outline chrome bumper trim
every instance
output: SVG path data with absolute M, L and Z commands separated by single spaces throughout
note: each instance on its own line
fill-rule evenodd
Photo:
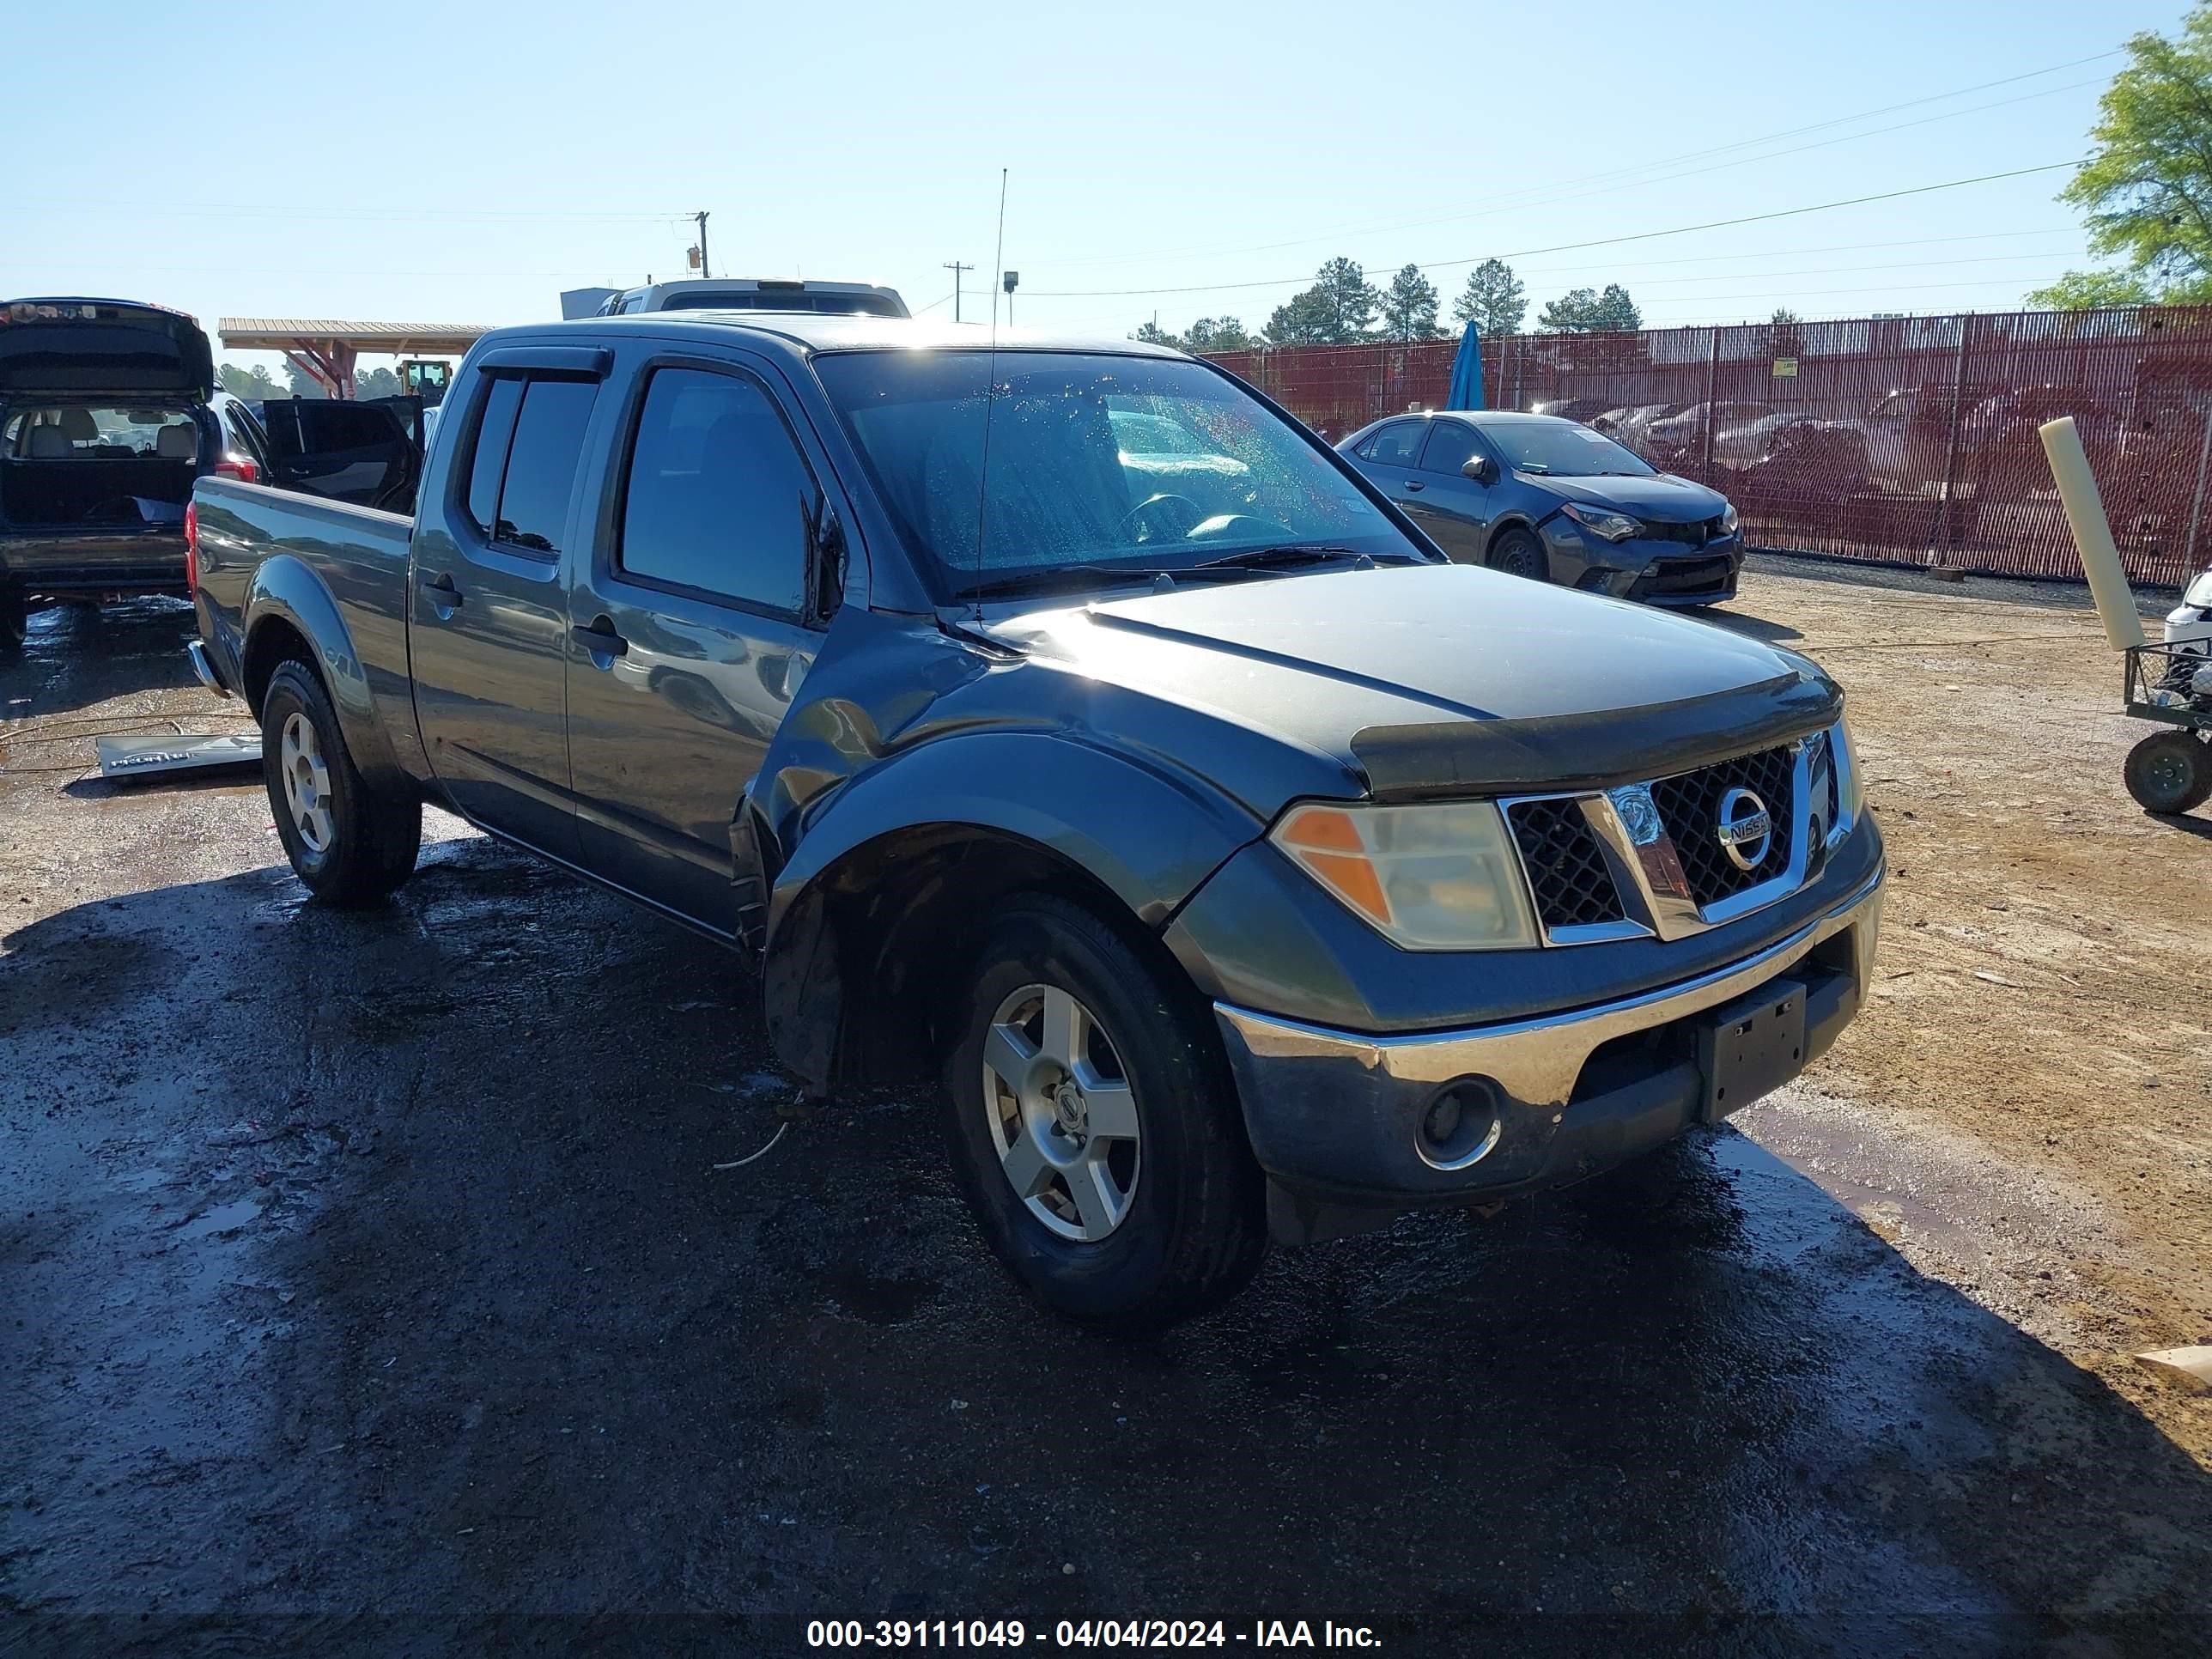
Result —
M 1718 1006 L 1785 970 L 1824 941 L 1855 925 L 1854 967 L 1863 995 L 1878 937 L 1885 866 L 1822 916 L 1754 956 L 1695 979 L 1622 1000 L 1518 1022 L 1453 1031 L 1398 1036 L 1371 1036 L 1317 1026 L 1216 1002 L 1216 1012 L 1255 1060 L 1346 1060 L 1400 1082 L 1431 1086 L 1475 1075 L 1490 1077 L 1516 1099 L 1530 1105 L 1562 1105 L 1567 1101 L 1591 1053 L 1606 1042 Z
M 186 652 L 193 672 L 203 686 L 217 696 L 227 697 L 232 694 L 216 672 L 207 653 L 204 641 L 194 639 L 187 642 Z

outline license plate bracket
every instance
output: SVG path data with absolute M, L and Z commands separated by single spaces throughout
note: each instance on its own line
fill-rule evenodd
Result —
M 1701 1114 L 1704 1122 L 1717 1123 L 1798 1075 L 1804 1067 L 1807 987 L 1798 980 L 1783 978 L 1771 981 L 1751 994 L 1709 1012 L 1698 1028 L 1698 1064 L 1705 1087 Z

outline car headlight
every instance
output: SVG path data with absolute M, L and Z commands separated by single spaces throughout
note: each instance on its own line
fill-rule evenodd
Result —
M 1607 541 L 1619 543 L 1639 534 L 1644 527 L 1638 520 L 1616 511 L 1592 507 L 1572 501 L 1563 503 L 1563 513 L 1579 525 Z
M 1856 825 L 1864 805 L 1863 780 L 1847 719 L 1839 719 L 1831 732 L 1832 763 L 1838 767 L 1837 778 L 1840 816 L 1845 823 Z
M 1739 527 L 1740 520 L 1737 509 L 1731 504 L 1725 505 L 1720 521 L 1722 535 L 1729 535 L 1735 533 Z
M 1529 947 L 1538 943 L 1534 918 L 1501 811 L 1492 801 L 1469 801 L 1388 806 L 1310 804 L 1295 807 L 1270 831 L 1273 842 L 1339 901 L 1402 948 L 1419 951 L 1473 951 Z

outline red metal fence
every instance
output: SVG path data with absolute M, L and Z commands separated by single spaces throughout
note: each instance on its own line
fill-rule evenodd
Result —
M 1522 335 L 1483 343 L 1486 400 L 1491 407 L 1559 413 L 1607 429 L 1656 465 L 1723 489 L 1738 506 L 1753 544 L 1856 557 L 1945 564 L 1986 574 L 2079 578 L 2081 574 L 2035 432 L 2041 421 L 2070 413 L 2081 430 L 2127 568 L 2138 582 L 2173 586 L 2212 562 L 2212 516 L 2205 513 L 2208 460 L 2212 462 L 2212 307 L 1875 319 L 1590 335 Z M 1445 402 L 1455 341 L 1281 348 L 1216 357 L 1334 441 L 1383 415 Z

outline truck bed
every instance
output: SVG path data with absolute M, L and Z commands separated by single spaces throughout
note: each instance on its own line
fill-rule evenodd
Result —
M 335 603 L 343 637 L 349 641 L 356 663 L 345 665 L 342 678 L 358 678 L 374 702 L 374 719 L 399 742 L 414 732 L 406 637 L 409 556 L 415 520 L 407 516 L 220 478 L 201 477 L 193 490 L 198 529 L 200 605 L 213 625 L 210 644 L 226 682 L 252 698 L 258 687 L 249 684 L 241 652 L 241 623 L 249 594 L 259 591 L 293 606 Z

